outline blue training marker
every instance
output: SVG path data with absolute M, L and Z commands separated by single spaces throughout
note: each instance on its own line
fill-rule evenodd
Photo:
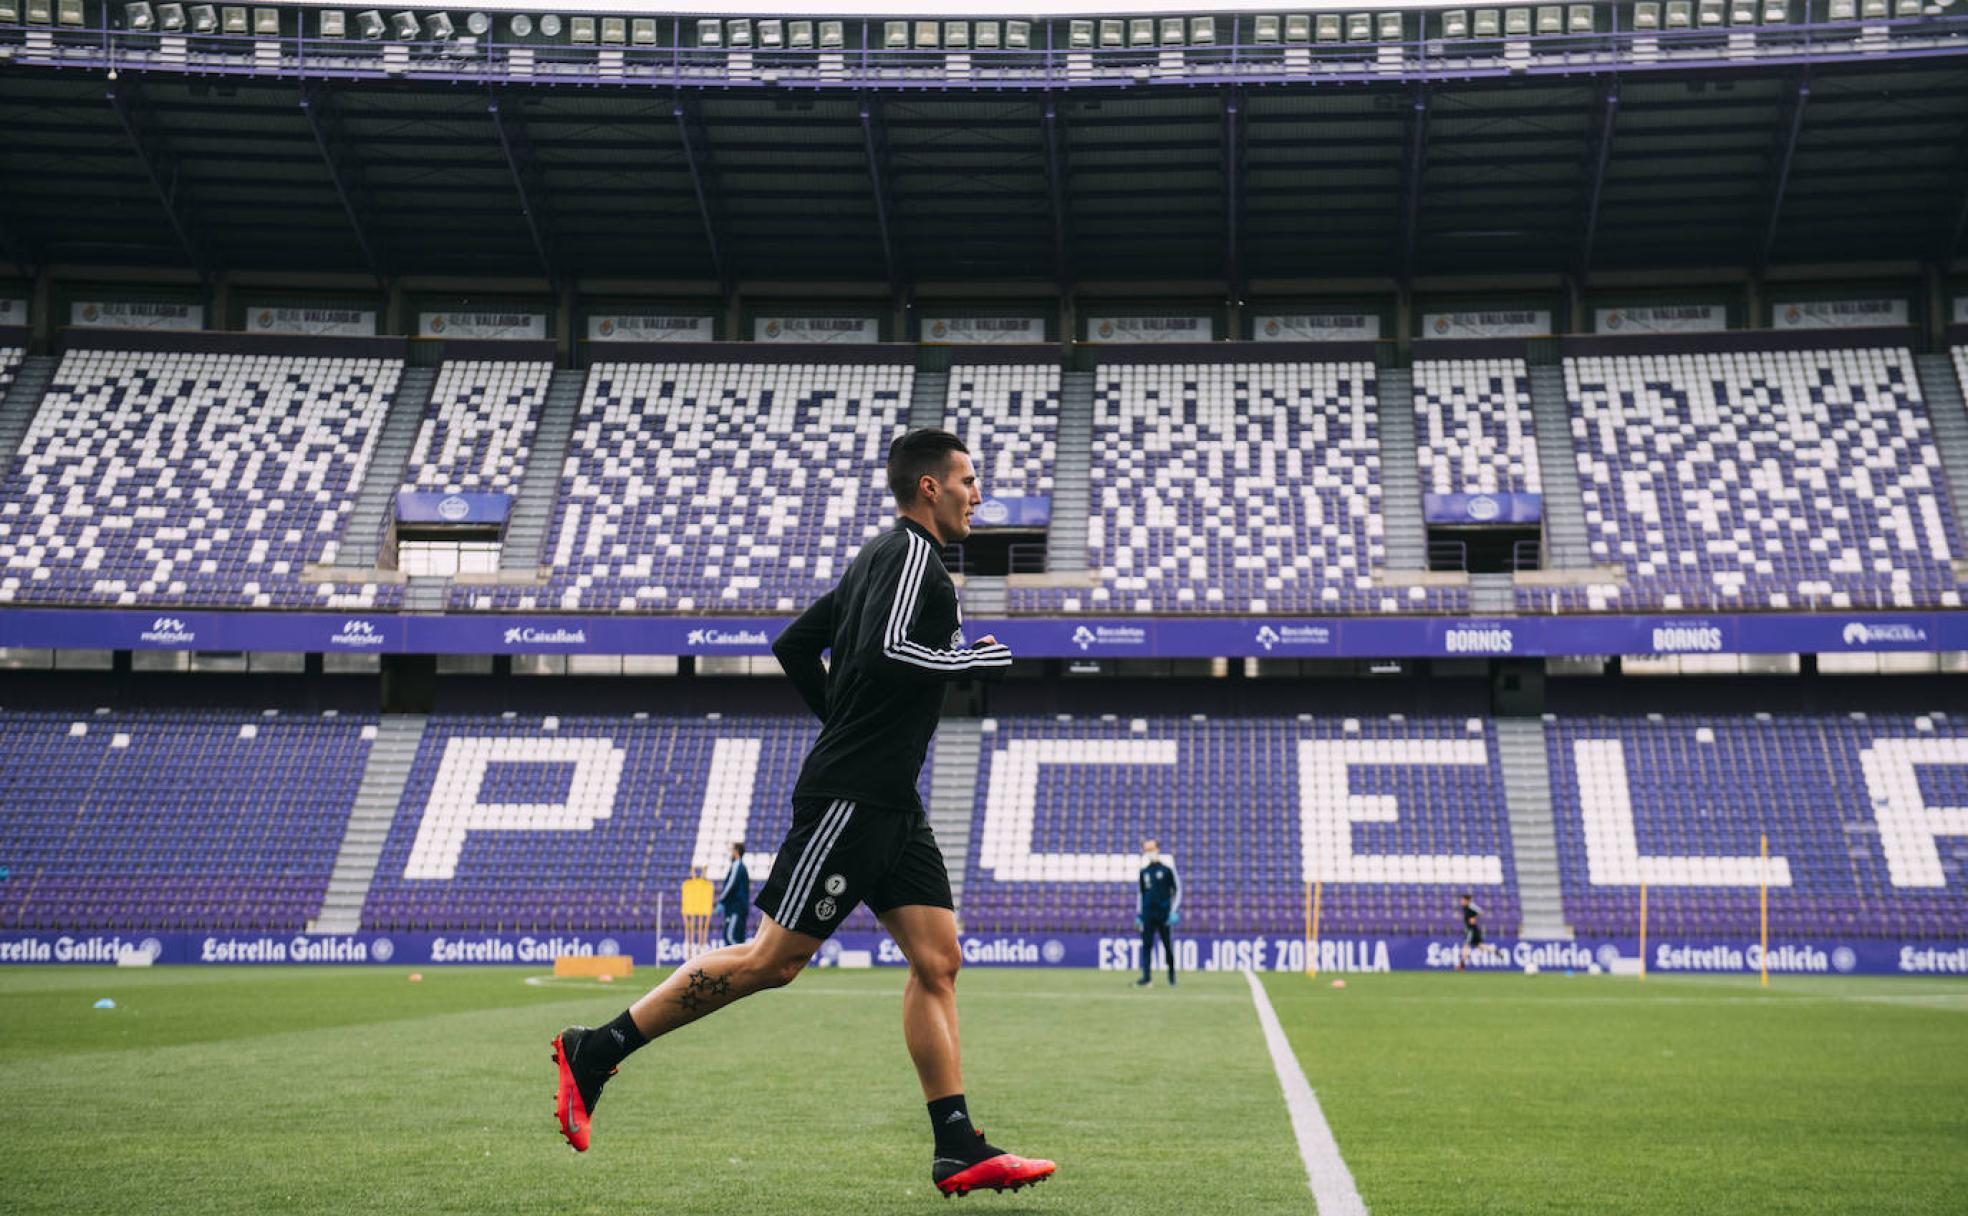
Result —
M 105 997 L 94 1003 L 94 1008 L 100 1010 L 112 1010 L 118 1007 L 113 999 Z

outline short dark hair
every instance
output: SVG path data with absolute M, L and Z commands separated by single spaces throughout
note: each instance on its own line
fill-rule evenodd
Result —
M 745 845 L 741 842 L 733 842 L 731 846 L 741 858 L 745 852 Z
M 889 448 L 886 471 L 889 488 L 900 506 L 908 506 L 916 500 L 920 478 L 926 475 L 940 476 L 948 464 L 952 453 L 968 453 L 968 448 L 958 436 L 946 430 L 924 428 L 909 431 L 894 439 Z

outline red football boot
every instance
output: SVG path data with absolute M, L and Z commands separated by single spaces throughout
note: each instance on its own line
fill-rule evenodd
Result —
M 1056 1164 L 1050 1160 L 1022 1158 L 1014 1154 L 1000 1152 L 972 1162 L 939 1156 L 934 1159 L 932 1177 L 937 1189 L 947 1197 L 968 1195 L 972 1190 L 1012 1191 L 1043 1181 L 1055 1172 Z M 976 1136 L 981 1143 L 984 1137 L 980 1131 Z
M 556 1112 L 562 1135 L 577 1152 L 585 1152 L 589 1146 L 592 1115 L 606 1080 L 617 1071 L 582 1067 L 582 1045 L 595 1031 L 585 1027 L 570 1026 L 552 1041 L 558 1074 Z

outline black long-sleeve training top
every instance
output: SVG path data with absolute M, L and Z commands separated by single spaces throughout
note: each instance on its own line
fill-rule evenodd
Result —
M 929 743 L 939 722 L 945 682 L 1001 674 L 1013 660 L 1004 644 L 966 647 L 956 590 L 931 533 L 906 518 L 862 549 L 833 590 L 814 603 L 774 641 L 773 652 L 803 698 L 824 724 L 802 768 L 793 796 L 849 800 L 872 807 L 922 813 L 917 783 Z M 821 654 L 831 649 L 831 662 L 823 667 Z

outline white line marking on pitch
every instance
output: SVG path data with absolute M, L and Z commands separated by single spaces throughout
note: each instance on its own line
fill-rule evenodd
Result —
M 1245 969 L 1256 1010 L 1284 1097 L 1317 1210 L 1323 1216 L 1365 1216 L 1368 1210 L 1341 1155 L 1314 1093 L 1284 1033 L 1261 982 L 1253 971 Z

